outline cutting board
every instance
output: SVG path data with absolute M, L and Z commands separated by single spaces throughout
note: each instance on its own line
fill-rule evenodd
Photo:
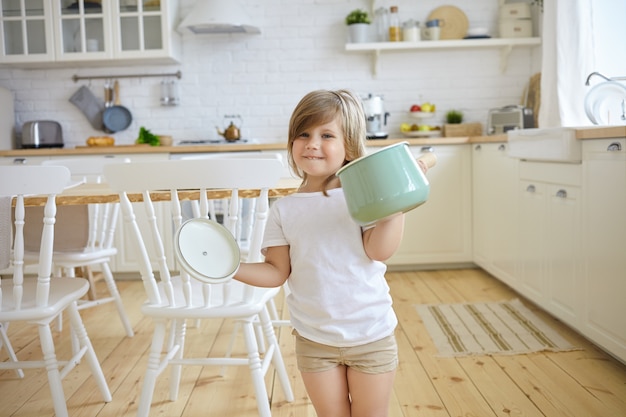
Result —
M 13 149 L 13 142 L 15 119 L 13 93 L 9 90 L 0 86 L 0 109 L 2 109 L 0 112 L 0 150 L 8 150 Z

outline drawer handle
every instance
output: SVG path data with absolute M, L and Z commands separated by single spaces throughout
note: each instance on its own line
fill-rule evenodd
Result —
M 621 144 L 618 142 L 613 142 L 607 147 L 607 151 L 621 151 Z
M 479 144 L 475 146 L 475 150 L 478 151 L 482 150 L 482 146 Z
M 13 160 L 13 164 L 16 165 L 25 165 L 27 161 L 26 158 L 16 158 Z
M 528 185 L 526 189 L 527 192 L 534 193 L 536 191 L 536 187 L 535 186 L 531 184 L 532 185 Z
M 563 189 L 557 190 L 556 197 L 563 198 L 567 198 L 567 191 Z
M 498 148 L 498 151 L 504 151 L 506 150 L 506 146 L 504 144 L 500 144 Z
M 434 148 L 431 146 L 422 146 L 420 150 L 422 153 L 427 152 L 434 152 Z

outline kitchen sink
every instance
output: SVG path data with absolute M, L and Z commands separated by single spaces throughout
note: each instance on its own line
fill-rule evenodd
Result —
M 509 156 L 521 159 L 533 161 L 558 162 L 569 163 L 581 163 L 582 157 L 582 145 L 581 141 L 576 139 L 575 129 L 562 127 L 560 128 L 546 128 L 524 129 L 512 130 L 507 132 L 509 147 Z

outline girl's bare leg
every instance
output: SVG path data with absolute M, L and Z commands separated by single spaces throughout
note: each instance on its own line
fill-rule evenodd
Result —
M 350 368 L 347 371 L 349 391 L 351 399 L 351 417 L 388 417 L 390 400 L 392 394 L 394 379 L 396 371 L 379 374 L 369 374 L 360 372 Z
M 341 365 L 328 371 L 316 372 L 301 372 L 303 381 L 309 397 L 316 411 L 318 417 L 350 417 L 350 399 L 348 390 L 347 367 Z

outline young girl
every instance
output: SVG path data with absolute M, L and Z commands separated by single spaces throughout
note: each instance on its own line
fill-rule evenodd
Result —
M 351 92 L 344 90 L 331 91 L 319 90 L 307 94 L 295 108 L 289 124 L 288 154 L 290 166 L 303 180 L 297 192 L 273 202 L 264 237 L 263 248 L 265 259 L 263 263 L 242 264 L 235 279 L 260 287 L 276 287 L 287 281 L 290 290 L 287 301 L 296 340 L 297 363 L 309 396 L 319 417 L 334 416 L 387 416 L 398 357 L 394 332 L 397 322 L 385 277 L 386 266 L 383 262 L 393 254 L 401 242 L 405 215 L 398 214 L 379 221 L 373 226 L 362 228 L 350 217 L 339 179 L 335 174 L 341 167 L 365 154 L 366 120 L 360 99 Z

